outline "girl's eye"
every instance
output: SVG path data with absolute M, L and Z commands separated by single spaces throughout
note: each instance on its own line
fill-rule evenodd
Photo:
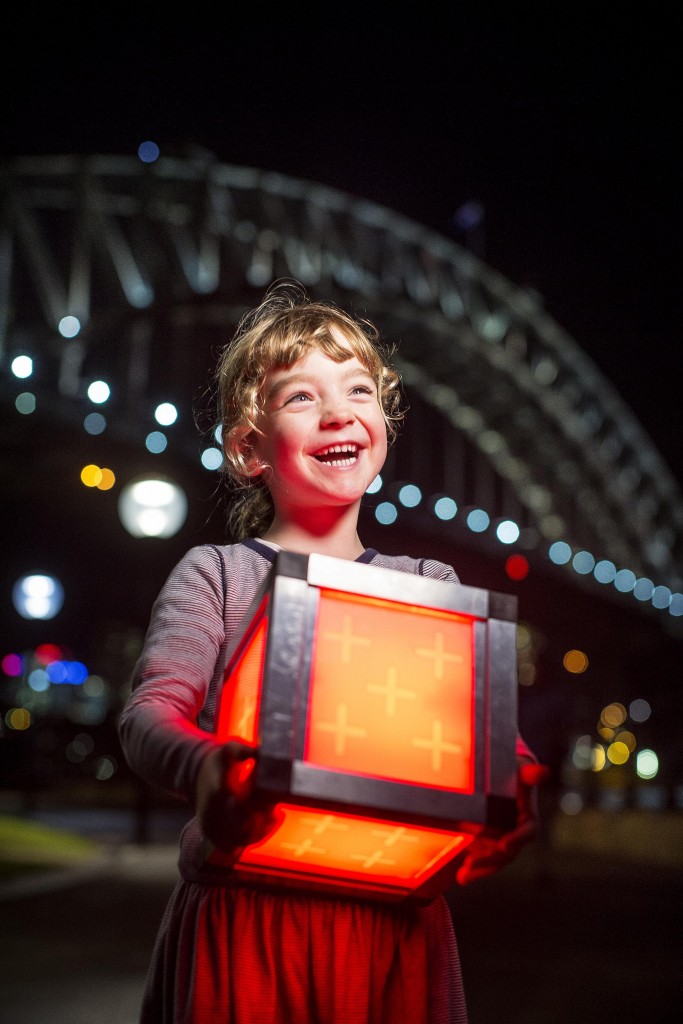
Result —
M 353 387 L 352 392 L 354 394 L 358 394 L 373 395 L 373 389 L 366 385 L 357 385 Z
M 297 393 L 291 396 L 285 401 L 285 405 L 302 402 L 310 401 L 310 396 L 305 393 Z

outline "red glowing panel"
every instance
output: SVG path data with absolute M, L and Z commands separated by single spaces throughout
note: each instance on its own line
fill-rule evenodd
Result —
M 473 792 L 474 714 L 473 675 L 473 619 L 462 615 L 321 589 L 309 694 L 305 760 L 320 767 L 454 791 Z
M 473 840 L 473 836 L 377 819 L 334 813 L 285 804 L 278 804 L 275 812 L 281 823 L 266 839 L 245 848 L 239 858 L 239 867 L 329 876 L 352 881 L 362 878 L 371 884 L 396 885 L 411 888 L 421 885 Z
M 229 678 L 229 691 L 225 693 L 221 701 L 216 731 L 218 738 L 222 743 L 234 738 L 255 746 L 257 737 L 258 713 L 268 620 L 264 616 L 260 621 L 250 642 Z

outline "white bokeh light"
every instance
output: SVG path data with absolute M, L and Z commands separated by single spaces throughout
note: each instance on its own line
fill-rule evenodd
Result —
M 12 593 L 12 598 L 15 609 L 23 618 L 45 620 L 55 617 L 62 608 L 64 601 L 64 593 L 62 585 L 55 577 L 45 574 L 32 574 L 21 577 L 15 584 Z
M 149 477 L 136 479 L 128 483 L 122 490 L 118 504 L 119 517 L 124 527 L 134 537 L 149 537 L 168 538 L 174 536 L 182 527 L 187 516 L 188 504 L 184 491 L 174 482 L 164 478 Z

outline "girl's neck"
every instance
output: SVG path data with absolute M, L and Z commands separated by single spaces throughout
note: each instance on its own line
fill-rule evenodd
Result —
M 305 554 L 317 553 L 350 560 L 358 558 L 365 550 L 356 530 L 357 519 L 355 517 L 352 523 L 346 524 L 341 520 L 332 530 L 316 530 L 296 522 L 279 520 L 277 516 L 262 538 L 290 551 Z

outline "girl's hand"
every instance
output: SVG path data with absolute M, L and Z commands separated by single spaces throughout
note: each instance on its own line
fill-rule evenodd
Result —
M 525 761 L 519 765 L 518 772 L 517 805 L 517 824 L 513 830 L 499 837 L 494 838 L 483 834 L 476 837 L 467 849 L 456 875 L 457 883 L 464 886 L 493 873 L 512 861 L 518 854 L 524 845 L 534 839 L 538 831 L 537 786 L 548 777 L 549 771 L 545 766 Z
M 251 805 L 249 798 L 252 789 L 251 776 L 255 761 L 255 749 L 237 741 L 231 741 L 213 750 L 203 761 L 197 777 L 195 789 L 195 807 L 203 834 L 214 846 L 226 853 L 235 853 L 241 848 L 266 837 L 278 823 L 270 808 L 260 810 Z

